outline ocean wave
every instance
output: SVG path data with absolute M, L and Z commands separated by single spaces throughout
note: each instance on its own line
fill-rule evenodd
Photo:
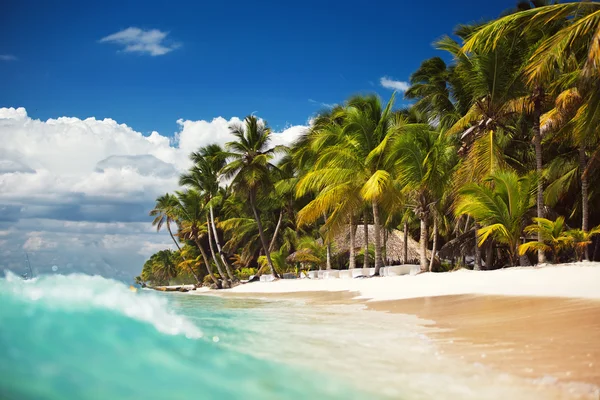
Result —
M 48 275 L 29 280 L 24 280 L 8 271 L 4 279 L 0 279 L 0 293 L 11 296 L 18 301 L 43 303 L 45 307 L 59 308 L 66 311 L 75 312 L 103 309 L 118 313 L 133 319 L 151 324 L 160 332 L 172 335 L 184 335 L 189 338 L 195 339 L 203 336 L 202 331 L 184 316 L 178 315 L 169 309 L 167 300 L 154 293 L 133 292 L 123 283 L 98 276 L 92 276 L 81 274 L 59 275 Z

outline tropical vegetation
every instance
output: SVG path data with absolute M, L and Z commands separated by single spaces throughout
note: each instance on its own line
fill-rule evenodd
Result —
M 396 107 L 396 92 L 386 102 L 374 94 L 359 94 L 319 113 L 291 146 L 272 146 L 273 134 L 266 121 L 250 114 L 242 123 L 229 126 L 233 140 L 223 147 L 210 142 L 190 155 L 191 167 L 180 179 L 181 190 L 158 197 L 150 214 L 157 229 L 168 231 L 176 250 L 160 250 L 145 263 L 137 281 L 158 285 L 178 281 L 224 288 L 268 272 L 277 278 L 311 269 L 373 268 L 366 273 L 377 276 L 383 266 L 392 263 L 418 263 L 422 271 L 443 271 L 456 266 L 485 269 L 541 263 L 600 259 L 600 103 L 600 2 L 559 3 L 540 0 L 522 3 L 494 21 L 460 27 L 434 44 L 442 55 L 423 61 L 410 78 L 410 87 L 403 95 L 412 105 L 407 108 Z M 419 242 L 419 260 L 391 259 L 386 252 L 386 237 L 397 228 Z M 338 238 L 343 234 L 349 239 L 349 249 L 338 249 Z M 361 248 L 356 246 L 359 228 L 363 239 Z

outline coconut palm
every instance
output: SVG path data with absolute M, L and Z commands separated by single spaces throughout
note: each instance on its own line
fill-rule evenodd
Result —
M 296 189 L 296 197 L 302 197 L 310 193 L 317 193 L 312 201 L 302 208 L 298 214 L 297 219 L 298 226 L 302 226 L 312 223 L 325 216 L 325 225 L 323 230 L 325 243 L 330 243 L 334 236 L 348 224 L 354 227 L 355 218 L 362 210 L 364 206 L 364 200 L 360 194 L 361 184 L 347 164 L 341 168 L 332 168 L 332 164 L 322 163 L 320 157 L 328 157 L 332 148 L 346 146 L 351 149 L 350 136 L 344 133 L 343 118 L 336 118 L 334 114 L 329 113 L 320 116 L 319 122 L 315 123 L 309 133 L 307 133 L 308 142 L 304 144 L 304 137 L 300 143 L 312 149 L 313 158 L 304 157 L 304 167 L 307 169 L 299 180 Z M 354 228 L 351 229 L 350 264 L 355 267 Z M 343 116 L 343 109 L 338 108 L 337 113 Z M 294 152 L 299 147 L 298 143 L 294 147 Z M 323 122 L 327 116 L 327 122 Z
M 453 101 L 454 86 L 458 86 L 460 82 L 455 75 L 454 68 L 448 67 L 444 61 L 439 57 L 436 57 L 423 61 L 419 68 L 410 77 L 410 87 L 405 93 L 405 98 L 417 100 L 410 109 L 425 114 L 428 120 L 437 122 L 444 128 L 452 127 L 461 116 L 458 106 L 458 102 Z
M 455 210 L 456 215 L 466 214 L 473 218 L 482 226 L 478 231 L 479 245 L 483 244 L 489 237 L 493 237 L 496 241 L 507 246 L 510 265 L 514 266 L 518 258 L 518 250 L 524 226 L 527 220 L 527 214 L 534 205 L 533 196 L 537 184 L 535 175 L 530 174 L 523 176 L 518 176 L 514 171 L 497 171 L 480 184 L 467 184 L 460 190 L 457 204 Z
M 340 110 L 339 122 L 330 123 L 316 133 L 312 143 L 327 142 L 327 146 L 320 146 L 318 155 L 310 172 L 303 177 L 298 186 L 299 195 L 311 189 L 321 191 L 310 208 L 301 211 L 298 217 L 315 220 L 318 214 L 331 213 L 327 219 L 333 221 L 342 221 L 347 225 L 351 216 L 366 202 L 372 210 L 373 216 L 375 251 L 375 275 L 379 275 L 379 271 L 383 264 L 381 249 L 381 208 L 387 201 L 393 201 L 392 178 L 384 163 L 384 156 L 394 136 L 398 135 L 404 122 L 401 116 L 392 112 L 394 94 L 384 108 L 378 96 L 355 96 L 349 99 Z
M 174 236 L 171 229 L 171 223 L 176 221 L 177 210 L 180 205 L 177 197 L 168 193 L 157 198 L 155 206 L 150 212 L 149 215 L 155 217 L 151 224 L 156 227 L 158 232 L 165 225 L 169 234 L 170 235 L 178 250 L 181 251 L 181 248 Z M 196 280 L 197 284 L 201 284 L 200 279 L 190 266 L 189 270 Z
M 415 125 L 411 131 L 401 136 L 388 155 L 388 163 L 393 163 L 396 177 L 396 181 L 415 215 L 420 219 L 420 264 L 422 272 L 428 270 L 427 253 L 428 221 L 433 207 L 442 197 L 444 188 L 448 185 L 452 173 L 456 165 L 456 151 L 447 135 L 439 131 L 435 131 L 429 125 Z
M 204 201 L 207 206 L 207 216 L 211 230 L 208 235 L 211 252 L 217 264 L 220 262 L 224 265 L 228 276 L 230 280 L 237 280 L 233 273 L 221 246 L 216 226 L 214 214 L 214 204 L 219 192 L 218 171 L 225 165 L 225 157 L 220 146 L 216 145 L 209 145 L 198 150 L 190 155 L 190 159 L 194 162 L 194 166 L 190 168 L 188 172 L 180 176 L 179 184 L 193 188 L 200 192 L 204 197 Z M 216 253 L 213 247 L 213 240 L 218 248 Z M 220 255 L 218 260 L 215 253 Z
M 546 252 L 551 252 L 554 256 L 554 261 L 558 262 L 559 253 L 561 250 L 571 247 L 573 240 L 566 232 L 565 217 L 559 217 L 554 221 L 543 218 L 533 218 L 534 224 L 528 226 L 524 228 L 525 233 L 530 234 L 535 233 L 537 236 L 542 238 L 542 241 L 533 241 L 525 243 L 519 246 L 519 255 L 523 255 L 530 251 L 537 251 L 541 249 Z
M 275 270 L 269 254 L 269 247 L 266 239 L 257 204 L 257 195 L 266 193 L 272 184 L 270 171 L 275 168 L 271 161 L 275 153 L 283 149 L 279 146 L 271 148 L 269 146 L 271 131 L 266 122 L 260 121 L 254 116 L 247 116 L 243 124 L 231 124 L 230 131 L 237 139 L 226 144 L 229 163 L 225 165 L 221 172 L 226 179 L 231 179 L 234 190 L 243 195 L 248 199 L 257 227 L 263 249 L 271 272 L 276 277 L 280 277 Z
M 600 234 L 600 225 L 586 231 L 581 230 L 583 229 L 573 229 L 566 232 L 571 241 L 576 253 L 577 259 L 579 261 L 583 260 L 584 255 L 592 241 L 593 237 Z
M 177 276 L 177 266 L 174 261 L 174 255 L 172 250 L 161 250 L 153 255 L 150 260 L 152 264 L 152 273 L 154 277 L 158 278 L 159 281 L 166 283 L 171 279 Z
M 600 44 L 597 39 L 598 32 L 600 28 L 600 2 L 580 2 L 574 3 L 556 4 L 519 12 L 499 19 L 488 24 L 482 28 L 467 41 L 465 48 L 492 48 L 507 35 L 519 34 L 524 35 L 528 32 L 543 31 L 548 33 L 548 26 L 557 27 L 537 47 L 527 63 L 525 71 L 529 85 L 534 85 L 549 79 L 558 71 L 574 73 L 576 86 L 580 91 L 584 100 L 577 113 L 575 127 L 580 150 L 580 162 L 583 170 L 588 171 L 586 150 L 598 137 L 597 127 L 600 120 L 600 95 L 597 89 L 599 80 L 598 67 L 600 63 Z M 582 172 L 582 228 L 585 232 L 589 228 L 588 199 L 588 186 L 586 173 Z M 600 153 L 596 152 L 596 156 L 600 157 Z
M 185 191 L 176 192 L 180 205 L 177 210 L 181 223 L 180 235 L 184 238 L 193 241 L 200 251 L 208 273 L 215 284 L 218 284 L 218 281 L 212 272 L 208 257 L 202 244 L 201 239 L 208 234 L 209 228 L 205 222 L 206 209 L 203 203 L 203 195 L 192 189 Z M 215 262 L 221 277 L 225 276 L 219 265 Z

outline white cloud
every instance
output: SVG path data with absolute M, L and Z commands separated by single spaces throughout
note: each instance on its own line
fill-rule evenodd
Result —
M 234 139 L 229 130 L 229 124 L 243 122 L 240 118 L 234 117 L 228 120 L 221 117 L 208 121 L 178 120 L 179 131 L 171 138 L 154 131 L 148 137 L 124 124 L 108 119 L 62 117 L 43 121 L 30 118 L 24 108 L 0 108 L 0 235 L 3 241 L 0 245 L 0 268 L 23 269 L 23 250 L 35 251 L 32 262 L 45 272 L 53 265 L 80 271 L 118 277 L 130 277 L 139 272 L 144 259 L 156 249 L 170 247 L 172 243 L 167 233 L 157 234 L 151 225 L 148 213 L 158 195 L 175 190 L 178 186 L 178 174 L 191 166 L 188 155 L 199 147 L 212 143 L 224 144 Z M 290 144 L 301 134 L 306 126 L 291 126 L 281 132 L 273 132 L 271 145 Z
M 123 51 L 128 52 L 136 52 L 153 56 L 157 56 L 166 54 L 180 47 L 180 43 L 170 42 L 167 41 L 168 32 L 164 32 L 156 29 L 145 30 L 135 27 L 130 27 L 121 31 L 112 34 L 100 39 L 101 43 L 105 42 L 114 43 L 123 46 Z
M 381 86 L 388 89 L 395 90 L 402 92 L 404 92 L 408 90 L 410 86 L 408 82 L 394 80 L 388 77 L 381 77 L 380 82 Z
M 0 54 L 0 61 L 16 61 L 19 59 L 15 56 L 10 54 Z
M 313 99 L 308 99 L 308 102 L 313 104 L 317 104 L 323 107 L 328 108 L 332 108 L 336 106 L 337 105 L 333 103 L 329 103 L 319 102 Z

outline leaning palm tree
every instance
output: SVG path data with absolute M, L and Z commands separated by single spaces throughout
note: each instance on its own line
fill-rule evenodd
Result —
M 232 185 L 234 190 L 244 195 L 248 199 L 258 230 L 261 242 L 271 273 L 278 278 L 279 276 L 274 268 L 269 252 L 269 247 L 264 232 L 257 203 L 257 197 L 267 191 L 272 185 L 270 171 L 275 168 L 271 162 L 274 154 L 282 149 L 280 146 L 269 148 L 271 131 L 267 124 L 253 116 L 247 116 L 244 124 L 231 124 L 230 131 L 237 139 L 226 144 L 229 163 L 220 171 L 226 179 L 232 179 Z
M 208 256 L 200 240 L 208 233 L 208 227 L 204 219 L 206 212 L 201 194 L 191 189 L 184 192 L 176 192 L 180 205 L 177 210 L 178 215 L 181 222 L 181 226 L 180 235 L 184 238 L 193 241 L 200 251 L 208 273 L 215 284 L 218 284 L 218 281 L 212 272 Z M 220 277 L 224 278 L 225 276 L 216 261 L 214 262 L 219 270 Z
M 156 226 L 158 232 L 165 225 L 169 234 L 170 235 L 178 250 L 181 251 L 181 249 L 171 230 L 171 223 L 176 221 L 176 216 L 177 210 L 180 205 L 177 197 L 168 193 L 157 198 L 155 206 L 150 212 L 149 215 L 155 217 L 151 225 Z M 196 280 L 198 284 L 201 284 L 199 278 L 192 268 L 189 266 L 189 270 Z
M 518 176 L 514 171 L 497 171 L 480 184 L 468 184 L 460 190 L 459 197 L 455 210 L 455 215 L 467 214 L 483 226 L 478 231 L 479 245 L 483 244 L 489 237 L 493 237 L 497 242 L 505 244 L 507 248 L 510 266 L 514 266 L 518 258 L 518 250 L 529 210 L 534 206 L 533 195 L 536 188 L 536 180 L 535 175 Z
M 218 173 L 225 163 L 225 159 L 221 147 L 217 145 L 211 145 L 199 149 L 199 151 L 191 153 L 190 159 L 195 163 L 188 171 L 180 176 L 179 184 L 193 188 L 203 195 L 205 204 L 207 205 L 207 215 L 209 226 L 211 230 L 209 233 L 211 252 L 216 263 L 221 262 L 225 267 L 228 276 L 230 280 L 237 280 L 232 271 L 229 263 L 222 249 L 216 226 L 214 212 L 214 204 L 218 199 L 219 188 Z M 212 245 L 214 240 L 217 248 L 217 252 L 215 252 Z M 219 259 L 216 258 L 216 253 L 219 254 Z

